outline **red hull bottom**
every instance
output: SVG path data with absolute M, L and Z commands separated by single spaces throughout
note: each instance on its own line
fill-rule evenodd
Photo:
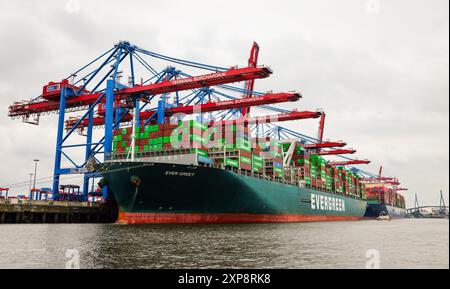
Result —
M 120 211 L 118 221 L 119 224 L 198 224 L 221 223 L 284 223 L 307 222 L 343 221 L 353 221 L 360 220 L 360 217 L 350 216 L 336 216 L 314 215 L 283 215 L 261 214 L 247 214 L 207 213 L 128 213 Z

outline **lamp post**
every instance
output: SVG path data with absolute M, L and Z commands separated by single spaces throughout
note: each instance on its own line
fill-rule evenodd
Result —
M 36 189 L 36 177 L 37 167 L 37 163 L 40 161 L 37 159 L 32 160 L 35 162 L 34 178 L 33 187 L 33 189 Z
M 31 189 L 32 183 L 32 178 L 34 174 L 32 173 L 28 174 L 30 175 L 29 190 L 30 201 L 32 198 L 32 193 L 31 191 L 32 187 Z

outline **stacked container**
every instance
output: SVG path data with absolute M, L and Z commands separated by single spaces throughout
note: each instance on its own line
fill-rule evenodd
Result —
M 275 140 L 270 138 L 266 138 L 265 141 L 260 142 L 259 145 L 262 151 L 262 157 L 264 161 L 264 167 L 266 175 L 275 177 L 276 178 L 284 178 L 283 157 L 283 147 L 279 142 Z
M 195 121 L 188 121 L 186 122 L 181 122 L 177 125 L 172 124 L 154 125 L 148 125 L 135 128 L 135 152 L 137 156 L 145 155 L 151 152 L 163 152 L 174 149 L 183 148 L 191 149 L 191 152 L 207 157 L 208 153 L 203 144 L 203 133 L 208 127 Z M 124 158 L 129 153 L 132 141 L 132 127 L 115 130 L 113 133 L 113 151 L 118 158 Z
M 325 159 L 320 156 L 316 155 L 312 155 L 310 156 L 311 164 L 311 183 L 313 187 L 316 187 L 322 189 L 326 189 L 326 163 Z
M 328 164 L 324 158 L 318 155 L 309 155 L 299 142 L 295 143 L 290 166 L 285 168 L 283 164 L 284 155 L 291 147 L 291 143 L 280 144 L 277 140 L 268 137 L 251 140 L 248 126 L 233 124 L 207 127 L 208 125 L 192 120 L 177 123 L 178 125 L 171 124 L 157 125 L 153 124 L 135 128 L 135 151 L 138 156 L 152 156 L 154 151 L 158 154 L 164 154 L 168 151 L 176 151 L 181 148 L 180 153 L 194 153 L 201 157 L 212 157 L 215 164 L 244 171 L 267 175 L 276 178 L 294 181 L 298 179 L 302 180 L 309 186 L 343 195 L 364 196 L 365 188 L 358 175 L 351 173 L 343 167 L 334 167 Z M 119 158 L 126 158 L 130 150 L 132 136 L 132 127 L 114 130 L 113 150 Z M 405 201 L 394 192 L 382 191 L 383 202 L 394 205 L 401 204 Z
M 325 190 L 329 191 L 333 191 L 334 177 L 334 170 L 332 166 L 327 164 L 325 167 L 325 173 L 326 177 L 325 184 Z

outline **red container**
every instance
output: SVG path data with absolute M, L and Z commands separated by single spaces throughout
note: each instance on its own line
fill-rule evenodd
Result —
M 165 129 L 163 132 L 163 136 L 171 136 L 173 132 L 173 129 Z
M 241 163 L 240 166 L 240 168 L 241 170 L 250 171 L 252 170 L 252 165 L 245 164 Z
M 241 156 L 243 157 L 250 158 L 251 160 L 252 156 L 252 152 L 245 151 L 243 150 L 239 150 L 240 157 Z

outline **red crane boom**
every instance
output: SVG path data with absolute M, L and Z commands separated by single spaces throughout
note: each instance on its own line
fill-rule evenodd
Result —
M 316 152 L 312 152 L 311 154 L 324 156 L 327 155 L 339 155 L 348 154 L 352 154 L 356 153 L 356 150 L 352 149 L 337 149 L 335 150 L 324 151 Z
M 377 177 L 375 178 L 367 178 L 363 179 L 363 181 L 368 182 L 373 182 L 386 181 L 390 181 L 394 180 L 394 178 L 386 177 Z
M 240 99 L 212 102 L 191 106 L 182 106 L 166 110 L 165 115 L 170 116 L 176 114 L 184 114 L 203 113 L 244 107 L 248 107 L 269 104 L 298 101 L 302 96 L 298 93 L 269 93 L 262 96 L 244 99 Z M 157 112 L 151 111 L 140 112 L 140 119 L 144 121 L 152 117 Z M 93 126 L 103 125 L 105 122 L 105 117 L 97 117 L 93 119 Z M 78 120 L 77 118 L 73 118 L 66 121 L 66 126 L 69 130 Z M 132 117 L 130 113 L 122 117 L 122 122 L 131 121 Z M 83 120 L 78 127 L 86 127 L 88 124 L 88 120 Z M 282 115 L 285 117 L 299 117 L 294 111 L 294 115 Z
M 212 86 L 268 77 L 272 74 L 271 68 L 263 67 L 247 67 L 245 68 L 233 68 L 227 71 L 214 73 L 162 82 L 148 85 L 140 85 L 130 88 L 125 88 L 119 91 L 115 92 L 115 100 L 125 99 L 132 95 L 139 94 L 152 95 L 156 95 L 173 92 Z M 59 101 L 43 101 L 34 103 L 17 103 L 9 107 L 9 116 L 14 117 L 59 110 Z M 66 108 L 81 107 L 86 106 L 94 103 L 101 95 L 101 93 L 92 93 L 67 98 Z
M 293 112 L 274 115 L 262 116 L 260 117 L 244 118 L 233 120 L 222 121 L 211 123 L 214 125 L 220 125 L 245 124 L 256 124 L 280 122 L 290 121 L 294 120 L 309 119 L 316 118 L 320 117 L 320 112 L 306 111 L 299 112 L 297 111 L 291 111 Z
M 320 143 L 308 144 L 304 145 L 304 148 L 307 149 L 312 149 L 325 148 L 342 147 L 346 146 L 347 144 L 343 142 L 337 142 L 327 141 L 325 142 Z
M 369 164 L 372 162 L 368 160 L 348 160 L 350 161 L 333 162 L 330 164 L 333 166 L 339 166 L 354 165 L 365 164 Z

